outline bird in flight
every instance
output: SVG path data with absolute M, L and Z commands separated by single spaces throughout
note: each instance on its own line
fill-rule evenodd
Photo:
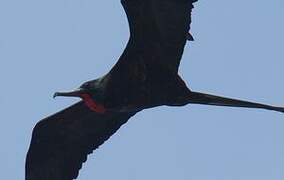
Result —
M 257 108 L 284 112 L 284 108 L 207 94 L 190 90 L 179 75 L 178 70 L 186 42 L 194 40 L 190 32 L 191 14 L 195 0 L 121 0 L 128 19 L 130 30 L 130 37 L 127 46 L 118 61 L 108 73 L 100 78 L 83 83 L 77 90 L 66 92 L 55 92 L 54 97 L 61 96 L 80 97 L 81 101 L 65 109 L 38 122 L 33 130 L 31 143 L 27 154 L 25 168 L 25 180 L 71 180 L 76 178 L 83 163 L 87 160 L 87 156 L 102 144 L 135 114 L 144 109 L 163 105 L 172 106 L 183 106 L 187 104 L 199 104 L 236 107 Z

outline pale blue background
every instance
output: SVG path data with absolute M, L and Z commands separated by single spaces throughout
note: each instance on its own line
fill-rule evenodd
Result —
M 25 155 L 29 145 L 32 129 L 38 120 L 59 110 L 76 101 L 75 99 L 60 98 L 53 101 L 52 95 L 55 91 L 73 89 L 85 81 L 102 75 L 110 69 L 120 55 L 128 39 L 128 27 L 125 15 L 118 0 L 99 1 L 88 0 L 0 0 L 0 80 L 1 84 L 0 99 L 0 117 L 1 121 L 0 132 L 0 179 L 18 180 L 24 178 L 24 167 Z M 190 105 L 181 108 L 160 107 L 137 114 L 131 121 L 89 158 L 79 176 L 80 180 L 110 179 L 123 180 L 160 180 L 284 180 L 284 114 L 262 110 L 258 110 Z M 187 45 L 181 66 L 180 72 L 190 87 L 195 90 L 273 104 L 284 105 L 284 70 L 284 0 L 243 0 L 233 1 L 225 0 L 203 1 L 199 0 L 193 12 L 192 32 L 196 41 Z

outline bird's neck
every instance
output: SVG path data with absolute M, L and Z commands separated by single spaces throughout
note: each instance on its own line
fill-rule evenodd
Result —
M 89 94 L 82 94 L 81 97 L 83 100 L 85 104 L 89 109 L 98 113 L 101 113 L 102 114 L 106 112 L 106 108 L 101 104 L 97 103 Z

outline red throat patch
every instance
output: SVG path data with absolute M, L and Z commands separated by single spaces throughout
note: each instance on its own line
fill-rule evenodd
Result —
M 101 104 L 96 103 L 89 94 L 82 94 L 81 97 L 88 108 L 98 113 L 105 113 L 106 111 L 105 107 Z

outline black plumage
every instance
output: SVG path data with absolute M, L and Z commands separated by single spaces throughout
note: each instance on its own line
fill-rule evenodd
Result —
M 85 106 L 83 102 L 79 102 L 64 110 L 42 120 L 36 125 L 33 131 L 31 144 L 26 159 L 26 180 L 71 180 L 77 177 L 79 170 L 82 166 L 82 163 L 86 161 L 88 154 L 92 153 L 93 150 L 97 148 L 113 134 L 118 130 L 121 125 L 127 122 L 129 118 L 135 114 L 135 112 L 123 113 L 114 113 L 100 114 L 90 110 Z
M 195 0 L 121 0 L 122 4 L 126 12 L 130 29 L 130 37 L 124 52 L 109 73 L 97 79 L 84 83 L 78 90 L 70 92 L 57 92 L 54 96 L 73 96 L 82 97 L 82 101 L 37 123 L 33 131 L 32 138 L 26 161 L 26 180 L 71 180 L 76 178 L 83 162 L 87 160 L 87 155 L 97 148 L 113 134 L 136 113 L 144 109 L 162 105 L 181 106 L 190 103 L 224 106 L 259 108 L 284 112 L 284 108 L 238 100 L 191 91 L 178 74 L 178 69 L 187 39 L 192 41 L 194 37 L 190 34 L 191 14 Z

